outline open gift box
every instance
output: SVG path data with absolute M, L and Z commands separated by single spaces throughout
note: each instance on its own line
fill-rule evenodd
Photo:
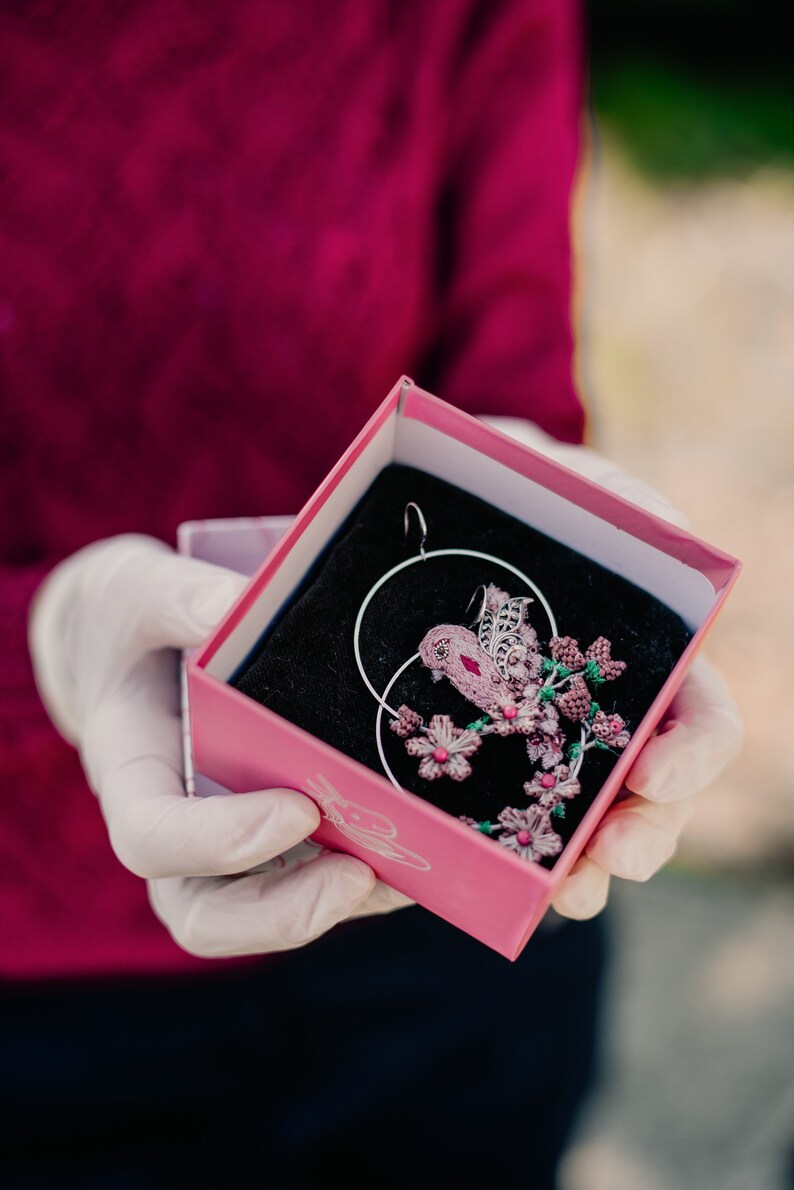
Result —
M 234 792 L 280 786 L 299 789 L 315 800 L 324 818 L 313 840 L 356 856 L 372 866 L 379 878 L 512 960 L 520 953 L 596 826 L 621 788 L 623 778 L 676 691 L 741 568 L 738 561 L 422 390 L 403 376 L 297 517 L 182 526 L 181 549 L 245 572 L 270 548 L 247 588 L 207 642 L 187 661 L 186 678 L 193 755 L 196 772 Z M 530 582 L 539 637 L 572 633 L 578 598 L 613 607 L 612 642 L 620 632 L 619 601 L 612 590 L 598 594 L 605 575 L 618 592 L 628 592 L 640 624 L 655 625 L 657 662 L 635 704 L 630 740 L 619 753 L 599 754 L 577 812 L 569 817 L 561 850 L 536 864 L 461 820 L 449 793 L 469 797 L 467 781 L 432 781 L 432 790 L 445 786 L 447 793 L 431 801 L 429 780 L 407 789 L 405 740 L 397 738 L 377 701 L 386 699 L 386 674 L 405 673 L 410 651 L 415 654 L 412 683 L 442 677 L 419 662 L 411 622 L 417 600 L 415 585 L 404 608 L 411 648 L 400 645 L 375 681 L 359 680 L 362 620 L 357 616 L 357 657 L 348 620 L 372 586 L 368 553 L 347 558 L 349 581 L 326 590 L 317 634 L 307 633 L 305 617 L 291 638 L 283 627 L 333 568 L 327 563 L 343 532 L 346 550 L 368 494 L 410 476 L 423 480 L 426 502 L 448 484 L 460 491 L 459 554 L 465 554 L 481 506 L 504 520 L 505 532 L 533 534 L 533 562 L 543 567 L 544 549 L 558 552 L 559 568 L 579 564 L 591 587 L 580 596 L 571 581 L 562 584 L 551 604 L 568 609 L 558 625 L 540 589 Z M 309 702 L 318 707 L 315 731 L 299 724 L 301 704 L 283 694 L 295 676 L 321 694 Z M 399 638 L 403 625 L 379 615 L 373 602 L 366 632 L 386 643 Z M 497 798 L 485 768 L 485 785 L 472 781 L 473 799 Z M 523 596 L 503 567 L 493 580 Z M 467 619 L 465 601 L 445 617 L 457 624 Z M 397 487 L 401 513 L 413 489 Z M 389 557 L 391 524 L 383 527 L 384 557 Z M 327 613 L 338 603 L 342 610 L 339 625 Z M 356 725 L 350 747 L 343 719 Z M 372 576 L 390 569 L 376 558 Z M 517 737 L 503 742 L 516 748 L 527 743 Z M 379 552 L 378 532 L 367 548 Z M 629 663 L 642 670 L 641 652 Z M 353 672 L 357 688 L 341 672 Z M 432 573 L 412 566 L 414 576 Z M 526 564 L 535 581 L 544 578 Z

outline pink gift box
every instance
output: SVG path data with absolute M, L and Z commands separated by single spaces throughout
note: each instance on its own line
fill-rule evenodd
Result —
M 190 523 L 180 528 L 180 550 L 247 572 L 267 553 L 244 592 L 210 638 L 186 663 L 186 682 L 193 756 L 203 794 L 221 787 L 237 792 L 274 786 L 299 789 L 315 800 L 324 818 L 314 841 L 364 859 L 382 880 L 512 960 L 518 956 L 621 786 L 623 779 L 675 693 L 742 567 L 734 558 L 588 480 L 417 387 L 408 377 L 401 378 L 297 517 Z M 379 472 L 391 462 L 410 464 L 467 490 L 645 589 L 681 616 L 694 635 L 551 871 L 527 862 L 460 821 L 241 693 L 228 682 Z

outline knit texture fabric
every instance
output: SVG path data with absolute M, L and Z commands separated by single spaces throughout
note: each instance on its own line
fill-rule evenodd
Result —
M 150 911 L 144 884 L 118 865 L 75 755 L 54 733 L 38 700 L 27 653 L 25 625 L 31 594 L 54 563 L 90 541 L 124 531 L 148 532 L 172 544 L 182 519 L 297 512 L 402 372 L 467 411 L 524 415 L 565 441 L 581 440 L 583 415 L 571 382 L 569 195 L 576 156 L 581 95 L 580 40 L 575 6 L 560 0 L 354 0 L 265 3 L 261 0 L 49 3 L 0 4 L 0 392 L 3 440 L 0 462 L 0 613 L 4 656 L 0 674 L 0 974 L 26 976 L 181 970 L 202 965 L 179 950 Z

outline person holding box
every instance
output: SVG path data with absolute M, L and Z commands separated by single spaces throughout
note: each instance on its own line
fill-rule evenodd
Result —
M 691 794 L 714 777 L 738 744 L 739 720 L 719 674 L 699 661 L 627 782 L 632 795 L 609 814 L 557 899 L 558 914 L 513 966 L 418 910 L 408 909 L 357 859 L 321 855 L 275 886 L 249 871 L 313 833 L 319 812 L 305 795 L 287 788 L 193 801 L 183 797 L 176 650 L 202 641 L 240 590 L 243 579 L 172 552 L 176 527 L 183 519 L 297 510 L 401 371 L 460 407 L 487 418 L 662 515 L 677 518 L 660 497 L 583 446 L 586 417 L 572 379 L 570 204 L 582 113 L 582 18 L 577 4 L 555 0 L 270 6 L 239 0 L 217 9 L 168 0 L 159 5 L 13 6 L 0 13 L 3 161 L 0 194 L 0 368 L 4 432 L 0 594 L 4 630 L 0 924 L 4 1063 L 1 1167 L 6 1185 L 117 1184 L 121 1175 L 151 1186 L 261 1169 L 274 1185 L 310 1185 L 335 1173 L 401 1185 L 411 1171 L 443 1171 L 463 1185 L 522 1176 L 525 1184 L 548 1186 L 591 1071 L 603 953 L 602 909 L 611 875 L 645 880 L 672 854 Z

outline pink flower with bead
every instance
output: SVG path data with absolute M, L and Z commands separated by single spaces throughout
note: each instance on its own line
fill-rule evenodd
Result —
M 420 756 L 419 776 L 428 780 L 433 780 L 446 775 L 457 781 L 464 780 L 472 771 L 468 759 L 481 745 L 481 736 L 475 731 L 456 727 L 449 715 L 433 715 L 426 732 L 406 740 L 405 746 L 408 753 L 413 756 Z
M 507 697 L 499 700 L 487 708 L 487 714 L 492 718 L 493 728 L 501 737 L 518 733 L 528 735 L 536 731 L 540 713 L 537 704 L 519 697 L 515 698 Z
M 550 771 L 542 772 L 535 772 L 532 779 L 524 784 L 524 791 L 528 797 L 537 799 L 537 804 L 545 810 L 551 810 L 563 801 L 568 800 L 578 795 L 582 789 L 577 777 L 571 777 L 569 765 L 560 764 Z
M 553 702 L 537 702 L 539 715 L 537 723 L 537 731 L 546 736 L 551 736 L 559 731 L 559 712 Z M 531 685 L 524 690 L 525 696 L 530 699 L 535 697 L 538 688 Z
M 609 747 L 614 747 L 621 750 L 625 748 L 629 742 L 631 737 L 626 728 L 625 720 L 618 714 L 607 714 L 599 709 L 590 724 L 591 731 L 595 736 Z
M 532 805 L 526 811 L 508 807 L 499 814 L 498 821 L 504 830 L 498 837 L 498 842 L 523 858 L 532 862 L 559 854 L 563 846 L 561 837 L 553 830 L 548 813 L 536 805 Z

